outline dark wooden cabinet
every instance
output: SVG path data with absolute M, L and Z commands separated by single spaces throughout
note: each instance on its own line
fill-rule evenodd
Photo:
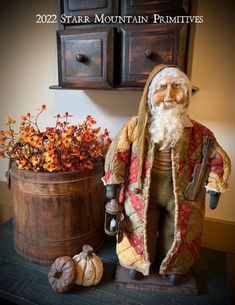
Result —
M 83 88 L 113 88 L 113 56 L 114 34 L 114 29 L 109 27 L 103 28 L 99 27 L 94 29 L 78 29 L 57 31 L 58 49 L 59 85 L 63 87 L 78 88 L 82 87 Z
M 190 14 L 189 6 L 190 0 L 142 0 L 105 0 L 90 1 L 82 0 L 59 0 L 60 15 L 70 16 L 64 22 L 59 24 L 59 29 L 57 33 L 58 59 L 59 86 L 63 88 L 91 89 L 124 89 L 128 88 L 137 89 L 143 87 L 147 78 L 153 67 L 161 63 L 178 65 L 187 73 L 187 50 L 189 34 L 189 23 L 154 23 L 153 16 L 157 14 L 168 16 L 180 16 Z M 114 23 L 111 19 L 116 16 L 124 18 L 128 15 L 135 19 L 139 16 L 148 18 L 142 22 L 124 22 L 117 19 Z M 97 17 L 108 17 L 102 22 L 98 21 Z
M 185 68 L 184 62 L 185 56 L 185 43 L 187 26 L 180 24 L 157 24 L 155 25 L 140 25 L 137 27 L 134 25 L 128 25 L 121 27 L 122 35 L 122 57 L 121 80 L 121 86 L 143 86 L 150 71 L 157 65 L 162 63 L 169 64 L 177 64 L 181 69 Z

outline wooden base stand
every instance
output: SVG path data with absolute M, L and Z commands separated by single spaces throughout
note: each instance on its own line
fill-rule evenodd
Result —
M 128 273 L 128 269 L 118 265 L 116 271 L 115 283 L 116 287 L 121 288 L 132 289 L 146 291 L 158 292 L 175 293 L 195 295 L 198 295 L 199 292 L 197 284 L 193 276 L 191 271 L 184 275 L 180 276 L 178 283 L 176 285 L 172 285 L 167 278 L 164 278 L 155 271 L 152 270 L 148 276 L 142 276 L 137 280 L 131 279 Z

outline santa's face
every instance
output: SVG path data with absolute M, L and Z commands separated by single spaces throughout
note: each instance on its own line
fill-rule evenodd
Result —
M 188 100 L 187 89 L 186 85 L 183 80 L 179 79 L 179 77 L 173 76 L 166 76 L 160 80 L 157 85 L 154 93 L 152 97 L 152 101 L 153 107 L 156 107 L 162 109 L 170 109 L 176 106 L 177 105 L 182 105 L 187 106 L 188 104 Z
M 189 102 L 189 98 L 188 89 L 186 81 L 182 78 L 178 76 L 172 75 L 168 75 L 163 77 L 156 83 L 152 87 L 149 92 L 149 98 L 148 102 L 150 107 L 150 120 L 149 131 L 153 142 L 159 144 L 160 149 L 174 147 L 178 140 L 182 137 L 184 128 L 186 125 L 188 119 L 187 116 L 187 107 Z

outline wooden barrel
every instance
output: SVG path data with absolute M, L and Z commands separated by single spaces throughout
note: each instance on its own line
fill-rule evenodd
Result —
M 11 184 L 13 199 L 14 246 L 17 252 L 24 257 L 32 261 L 44 264 L 49 264 L 53 262 L 55 258 L 65 255 L 72 256 L 80 252 L 84 244 L 90 244 L 96 252 L 103 242 L 104 234 L 103 226 L 104 220 L 104 194 L 101 179 L 103 171 L 103 167 L 100 162 L 91 170 L 87 170 L 79 172 L 49 173 L 36 173 L 31 171 L 19 170 L 14 164 L 10 170 Z

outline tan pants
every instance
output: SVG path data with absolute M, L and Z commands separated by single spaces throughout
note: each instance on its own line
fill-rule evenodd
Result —
M 151 181 L 149 207 L 147 217 L 147 228 L 148 250 L 150 254 L 150 259 L 151 263 L 156 262 L 159 267 L 164 258 L 171 247 L 173 242 L 174 236 L 175 210 L 175 200 L 173 190 L 172 174 L 171 173 L 153 173 Z

